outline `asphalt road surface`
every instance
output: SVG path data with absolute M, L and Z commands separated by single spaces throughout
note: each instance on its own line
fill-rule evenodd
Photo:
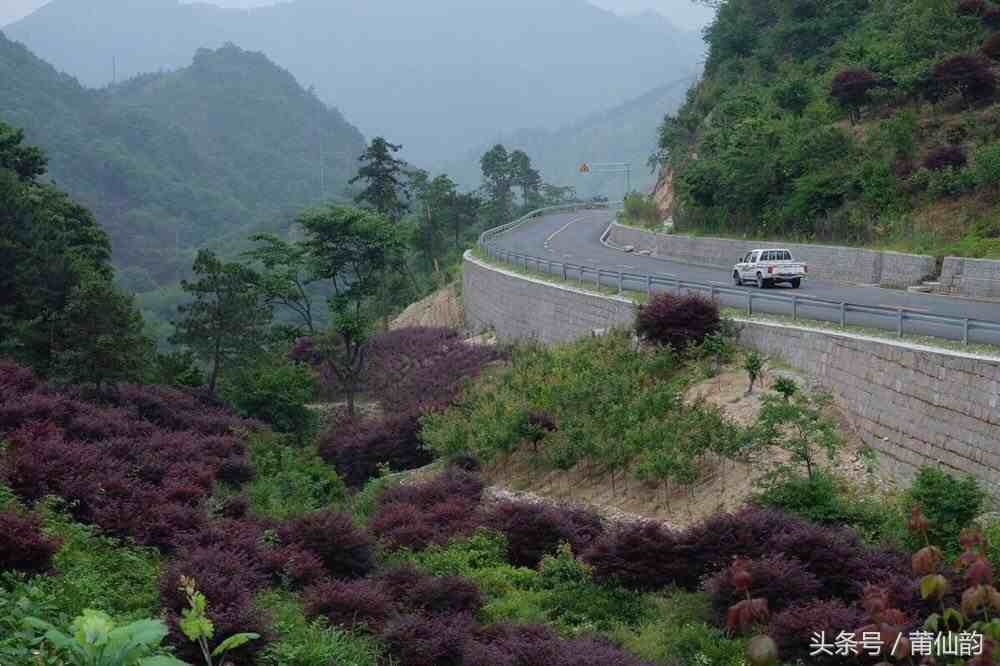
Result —
M 552 214 L 537 218 L 493 239 L 492 246 L 571 266 L 567 276 L 574 279 L 579 273 L 572 267 L 582 265 L 606 270 L 601 284 L 617 287 L 619 272 L 710 284 L 736 292 L 717 295 L 722 305 L 745 308 L 748 294 L 752 295 L 754 312 L 792 315 L 792 304 L 766 298 L 771 295 L 796 296 L 859 306 L 878 306 L 904 310 L 904 331 L 909 334 L 930 335 L 959 340 L 963 339 L 964 327 L 961 323 L 950 325 L 924 320 L 921 316 L 934 315 L 994 322 L 994 327 L 971 325 L 968 333 L 970 341 L 1000 344 L 1000 303 L 871 287 L 855 286 L 807 278 L 796 291 L 786 284 L 759 291 L 754 287 L 736 287 L 731 280 L 731 270 L 688 264 L 678 260 L 627 253 L 602 244 L 601 237 L 614 217 L 614 212 L 606 210 L 579 210 Z M 847 308 L 846 323 L 895 331 L 898 324 L 898 314 L 887 315 L 855 308 Z M 805 300 L 798 305 L 799 317 L 839 322 L 841 315 L 839 306 L 816 306 Z M 644 281 L 625 279 L 625 289 L 645 290 Z M 587 273 L 584 280 L 594 285 L 596 274 Z M 557 264 L 552 272 L 562 272 Z M 539 268 L 547 270 L 547 263 Z

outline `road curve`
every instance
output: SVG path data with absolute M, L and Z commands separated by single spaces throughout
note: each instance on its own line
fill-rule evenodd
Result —
M 553 213 L 533 220 L 493 238 L 492 246 L 556 262 L 590 266 L 613 272 L 625 272 L 698 282 L 733 288 L 730 270 L 686 264 L 679 260 L 625 253 L 601 244 L 601 237 L 614 217 L 613 211 L 592 209 Z M 760 291 L 746 286 L 740 290 L 763 296 L 773 293 L 818 298 L 858 305 L 903 308 L 917 315 L 926 314 L 1000 322 L 1000 303 L 871 287 L 852 286 L 808 278 L 797 291 L 783 285 Z M 906 332 L 958 339 L 962 337 L 962 328 L 915 320 L 905 323 Z M 895 330 L 895 324 L 884 317 L 852 311 L 848 323 Z M 791 314 L 789 304 L 754 299 L 754 310 L 776 314 Z M 803 305 L 798 311 L 805 317 L 839 322 L 839 313 Z M 1000 344 L 1000 331 L 980 330 L 973 336 L 978 341 Z M 733 294 L 720 297 L 723 304 L 738 307 L 745 306 L 746 296 Z M 627 288 L 639 288 L 638 284 Z

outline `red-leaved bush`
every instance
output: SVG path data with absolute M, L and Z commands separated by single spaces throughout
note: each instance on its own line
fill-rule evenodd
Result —
M 391 547 L 419 550 L 433 543 L 442 544 L 455 536 L 471 532 L 482 524 L 480 502 L 483 485 L 479 477 L 450 466 L 445 472 L 433 478 L 416 483 L 397 486 L 386 490 L 380 499 L 379 506 L 368 526 L 376 537 Z
M 323 459 L 332 464 L 347 484 L 358 487 L 377 475 L 381 464 L 386 464 L 395 472 L 421 467 L 431 462 L 433 457 L 419 439 L 420 421 L 420 412 L 410 412 L 390 416 L 380 420 L 362 417 L 339 419 L 333 427 L 322 434 L 319 440 L 319 449 Z
M 351 516 L 345 513 L 329 510 L 319 510 L 286 522 L 277 529 L 283 543 L 298 545 L 319 557 L 330 576 L 335 578 L 350 579 L 362 577 L 372 570 L 374 563 L 374 545 L 368 533 L 355 525 Z
M 831 640 L 843 631 L 851 632 L 862 625 L 865 613 L 860 608 L 847 606 L 843 601 L 835 599 L 808 601 L 788 608 L 772 617 L 768 627 L 768 635 L 775 640 L 782 658 L 786 663 L 793 663 L 799 658 L 805 663 L 821 666 L 843 664 L 843 656 L 812 655 L 812 639 L 817 632 L 824 632 Z
M 985 0 L 959 0 L 958 5 L 958 13 L 964 15 L 981 16 L 986 8 L 987 4 Z
M 682 350 L 693 344 L 701 342 L 704 338 L 718 330 L 720 326 L 719 305 L 714 301 L 698 294 L 677 295 L 672 293 L 661 293 L 656 295 L 647 303 L 640 306 L 637 313 L 635 326 L 637 334 L 646 341 L 660 345 L 669 345 L 677 350 Z
M 392 598 L 377 585 L 368 579 L 354 581 L 339 581 L 327 580 L 307 589 L 304 593 L 305 613 L 310 617 L 324 617 L 333 624 L 351 628 L 361 625 L 374 632 L 380 631 L 388 620 L 394 615 L 395 605 Z
M 997 82 L 988 60 L 977 54 L 964 54 L 950 57 L 937 64 L 933 69 L 927 87 L 926 97 L 932 101 L 937 101 L 954 92 L 960 93 L 967 104 L 993 98 Z
M 371 342 L 369 352 L 368 388 L 387 410 L 397 414 L 444 406 L 455 398 L 464 383 L 473 378 L 488 364 L 506 358 L 506 352 L 493 346 L 468 344 L 458 331 L 446 328 L 413 327 L 395 330 L 378 335 Z
M 983 43 L 980 49 L 983 54 L 994 61 L 1000 60 L 1000 33 L 994 33 L 987 38 Z
M 805 564 L 795 559 L 779 554 L 745 562 L 745 569 L 752 579 L 747 591 L 740 591 L 733 569 L 727 569 L 712 576 L 703 583 L 709 597 L 717 623 L 721 625 L 725 623 L 729 609 L 749 596 L 755 599 L 765 599 L 770 613 L 777 613 L 795 604 L 816 598 L 821 588 L 820 580 L 808 570 Z
M 159 548 L 169 556 L 161 581 L 161 598 L 172 627 L 172 636 L 184 656 L 191 645 L 178 631 L 176 622 L 187 602 L 178 589 L 180 575 L 193 576 L 208 600 L 208 614 L 221 638 L 240 631 L 257 631 L 265 640 L 255 641 L 228 656 L 236 664 L 251 664 L 254 653 L 264 649 L 269 631 L 269 618 L 254 603 L 254 594 L 270 580 L 257 550 L 264 527 L 246 518 L 246 502 L 223 511 L 225 518 L 212 520 L 206 502 L 217 480 L 237 485 L 253 477 L 253 467 L 246 458 L 246 448 L 238 433 L 257 427 L 255 423 L 233 416 L 220 404 L 195 393 L 164 387 L 123 384 L 97 394 L 72 386 L 56 386 L 38 383 L 28 370 L 0 360 L 0 436 L 10 444 L 0 455 L 0 478 L 28 503 L 52 494 L 65 499 L 75 519 L 96 525 L 107 533 Z M 38 546 L 32 558 L 40 568 L 52 559 L 50 546 Z M 0 527 L 4 534 L 15 534 L 14 526 Z
M 0 511 L 0 571 L 18 571 L 31 574 L 46 573 L 51 569 L 52 559 L 61 544 L 58 539 L 48 538 L 42 534 L 39 518 L 32 515 L 22 515 L 9 511 Z
M 637 522 L 607 532 L 594 543 L 582 558 L 592 567 L 595 580 L 615 583 L 634 590 L 658 590 L 673 584 L 689 589 L 694 589 L 698 585 L 699 567 L 690 561 L 681 544 L 679 535 L 654 522 Z
M 603 531 L 603 526 L 599 517 L 588 510 L 547 506 L 528 502 L 515 502 L 509 501 L 499 503 L 488 512 L 484 519 L 484 525 L 505 534 L 508 545 L 508 561 L 517 566 L 536 567 L 546 554 L 554 553 L 561 542 L 569 543 L 575 553 L 580 555 Z
M 923 162 L 924 168 L 932 171 L 936 171 L 951 167 L 952 168 L 959 168 L 964 167 L 967 163 L 967 157 L 962 147 L 957 145 L 946 145 L 935 148 L 928 152 Z
M 463 384 L 469 379 L 475 377 L 483 367 L 506 356 L 506 351 L 494 347 L 466 343 L 458 331 L 446 328 L 408 327 L 378 334 L 369 341 L 366 350 L 361 390 L 380 402 L 387 412 L 401 414 L 443 407 L 455 397 Z M 339 380 L 319 351 L 311 338 L 303 338 L 297 341 L 289 356 L 293 360 L 309 363 L 318 369 L 323 390 L 329 395 L 342 391 Z
M 474 618 L 468 614 L 460 615 L 441 615 L 429 617 L 421 615 L 399 615 L 388 623 L 382 633 L 382 637 L 387 649 L 400 663 L 409 666 L 438 666 L 452 664 L 457 666 L 463 663 L 463 650 L 469 634 L 476 626 Z

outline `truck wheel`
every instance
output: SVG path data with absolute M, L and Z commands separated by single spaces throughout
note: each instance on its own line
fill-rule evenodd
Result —
M 756 275 L 756 287 L 759 289 L 764 289 L 767 287 L 767 283 L 764 279 L 761 273 L 758 272 Z
M 796 278 L 791 280 L 791 285 L 793 289 L 797 289 L 800 287 L 801 283 L 801 278 Z
M 734 270 L 732 277 L 733 277 L 733 281 L 736 286 L 742 286 L 742 281 L 740 276 L 738 272 Z

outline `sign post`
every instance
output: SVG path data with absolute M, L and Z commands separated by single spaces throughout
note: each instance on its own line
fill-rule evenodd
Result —
M 624 162 L 594 163 L 583 162 L 579 169 L 580 173 L 586 174 L 591 173 L 622 173 L 625 177 L 625 190 L 624 195 L 627 196 L 631 190 L 630 177 L 630 172 L 631 168 L 630 163 Z

